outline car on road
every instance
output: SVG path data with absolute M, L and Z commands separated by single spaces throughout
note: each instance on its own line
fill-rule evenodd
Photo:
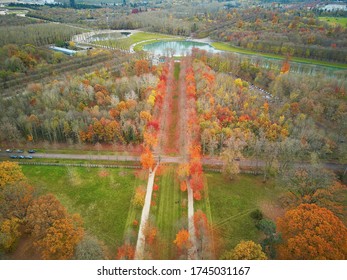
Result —
M 19 159 L 22 159 L 26 158 L 22 155 L 18 156 Z
M 15 151 L 18 153 L 23 153 L 25 151 L 18 149 Z
M 18 157 L 17 155 L 10 155 L 10 158 L 15 159 L 19 158 Z
M 33 157 L 29 155 L 28 155 L 23 158 L 27 159 L 32 159 Z
M 36 150 L 31 149 L 27 151 L 29 152 L 27 153 L 36 153 Z
M 7 154 L 8 153 L 11 153 L 12 151 L 12 149 L 6 149 Z

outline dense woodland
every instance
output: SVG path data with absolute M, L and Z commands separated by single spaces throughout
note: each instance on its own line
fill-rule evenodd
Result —
M 105 69 L 83 76 L 70 77 L 63 81 L 53 81 L 47 84 L 37 83 L 29 85 L 24 95 L 6 99 L 1 102 L 2 109 L 1 113 L 9 134 L 2 134 L 2 141 L 13 141 L 20 138 L 35 141 L 46 140 L 52 142 L 87 142 L 95 144 L 96 142 L 128 144 L 129 143 L 142 143 L 142 131 L 145 123 L 141 119 L 150 117 L 151 111 L 151 101 L 147 100 L 151 92 L 151 88 L 155 86 L 157 79 L 155 75 L 151 74 L 121 78 L 110 75 Z M 128 64 L 129 70 L 137 73 L 150 72 L 147 61 L 138 61 L 132 65 Z M 145 116 L 140 112 L 148 112 L 149 116 Z

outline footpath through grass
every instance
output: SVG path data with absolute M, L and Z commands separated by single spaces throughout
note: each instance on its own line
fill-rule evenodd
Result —
M 216 238 L 222 241 L 222 254 L 224 250 L 230 250 L 242 240 L 253 240 L 258 243 L 262 232 L 258 231 L 253 220 L 250 216 L 250 212 L 257 209 L 263 210 L 268 205 L 272 205 L 277 200 L 278 196 L 282 193 L 281 189 L 276 188 L 272 182 L 262 183 L 260 178 L 253 175 L 240 175 L 238 179 L 231 181 L 226 180 L 220 173 L 206 173 L 208 188 L 208 201 L 205 197 L 202 201 L 195 203 L 195 211 L 200 208 L 206 213 L 209 220 L 212 218 L 213 231 Z M 211 212 L 211 218 L 208 216 Z
M 232 46 L 226 43 L 218 42 L 214 42 L 210 44 L 215 48 L 219 50 L 233 52 L 249 55 L 254 55 L 272 59 L 278 59 L 282 60 L 286 57 L 281 55 L 271 54 L 261 53 L 245 49 Z M 294 57 L 290 61 L 301 63 L 318 65 L 320 66 L 331 67 L 341 69 L 347 69 L 347 64 L 330 62 L 317 60 L 313 59 Z
M 159 186 L 159 190 L 154 192 L 152 199 L 152 203 L 156 203 L 151 208 L 151 216 L 152 214 L 158 228 L 161 245 L 160 259 L 168 260 L 177 258 L 175 244 L 172 242 L 175 240 L 176 234 L 182 227 L 187 228 L 187 193 L 180 190 L 179 183 L 175 175 L 178 166 L 166 166 L 162 172 L 162 174 L 155 183 Z
M 83 218 L 86 231 L 94 235 L 108 246 L 113 254 L 116 248 L 123 243 L 124 232 L 129 209 L 131 208 L 131 201 L 134 191 L 134 187 L 142 183 L 135 177 L 133 170 L 125 169 L 111 169 L 68 167 L 34 166 L 22 166 L 23 171 L 33 186 L 35 186 L 39 194 L 53 193 L 68 210 L 71 213 L 79 213 Z

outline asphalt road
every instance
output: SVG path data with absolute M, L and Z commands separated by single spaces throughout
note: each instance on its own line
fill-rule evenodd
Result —
M 99 160 L 108 161 L 131 161 L 140 162 L 140 156 L 120 155 L 97 155 L 75 154 L 37 153 L 31 155 L 37 159 L 62 159 L 85 160 L 91 160 L 95 161 Z M 262 167 L 266 164 L 262 160 L 250 159 L 241 159 L 239 162 L 240 168 L 253 167 Z M 160 163 L 180 163 L 183 161 L 183 157 L 179 156 L 160 156 Z M 347 167 L 347 164 L 340 164 L 327 162 L 323 164 L 325 168 L 335 171 L 345 171 Z M 218 166 L 223 164 L 223 161 L 216 157 L 210 157 L 208 158 L 203 158 L 201 162 L 205 165 L 213 165 Z M 12 154 L 21 155 L 17 153 L 12 153 L 0 152 L 0 157 L 7 158 Z M 299 162 L 301 163 L 296 163 L 297 166 L 302 166 L 302 167 L 310 165 L 310 163 Z M 159 156 L 155 156 L 156 159 L 158 162 Z

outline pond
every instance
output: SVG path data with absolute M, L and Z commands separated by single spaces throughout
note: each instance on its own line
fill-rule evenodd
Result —
M 183 56 L 191 54 L 192 49 L 194 48 L 198 48 L 205 51 L 209 52 L 218 53 L 222 51 L 217 50 L 210 45 L 206 43 L 203 43 L 191 41 L 160 41 L 153 43 L 145 45 L 144 44 L 143 50 L 146 51 L 153 53 L 154 55 L 165 56 Z
M 123 38 L 126 38 L 127 36 L 121 33 L 117 32 L 113 32 L 111 33 L 106 33 L 96 34 L 90 37 L 89 40 L 92 41 L 98 41 L 111 40 Z

